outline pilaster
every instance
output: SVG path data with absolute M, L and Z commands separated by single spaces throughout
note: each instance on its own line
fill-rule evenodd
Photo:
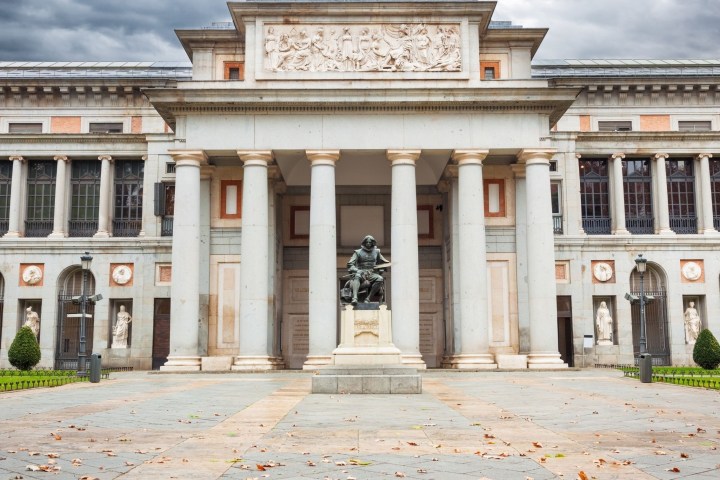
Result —
M 655 162 L 657 202 L 657 214 L 658 226 L 656 230 L 659 235 L 673 235 L 676 233 L 670 229 L 667 182 L 666 160 L 670 156 L 664 153 L 660 153 L 655 155 L 656 162 Z
M 98 211 L 98 230 L 93 237 L 106 238 L 110 236 L 109 227 L 109 223 L 111 199 L 111 167 L 114 162 L 110 155 L 101 155 L 97 158 L 101 163 L 100 189 Z
M 12 169 L 11 192 L 9 209 L 8 230 L 4 237 L 7 238 L 16 238 L 20 237 L 20 226 L 22 221 L 21 217 L 22 213 L 21 204 L 23 191 L 22 172 L 23 166 L 27 161 L 21 156 L 15 155 L 8 158 L 13 164 Z
M 71 160 L 66 155 L 58 155 L 53 158 L 57 163 L 55 195 L 53 229 L 48 238 L 63 238 L 67 236 L 67 228 L 66 213 L 68 190 L 67 192 L 68 182 L 68 178 L 67 171 Z
M 714 227 L 714 217 L 712 197 L 712 185 L 709 164 L 710 159 L 714 155 L 707 153 L 702 153 L 697 156 L 700 165 L 699 174 L 699 185 L 701 205 L 702 215 L 702 228 L 701 233 L 705 235 L 718 235 L 719 233 Z
M 614 225 L 613 235 L 628 235 L 631 233 L 627 230 L 626 221 L 624 195 L 624 185 L 622 167 L 622 161 L 626 155 L 622 153 L 615 153 L 611 155 L 612 163 L 612 202 Z

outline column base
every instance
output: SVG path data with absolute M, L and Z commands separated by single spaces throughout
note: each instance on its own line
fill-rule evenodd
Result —
M 614 231 L 613 234 L 619 236 L 629 236 L 632 234 L 626 229 L 618 229 Z
M 676 233 L 670 229 L 661 229 L 663 230 L 659 230 L 657 234 L 659 235 L 672 236 L 676 235 Z
M 418 353 L 419 354 L 401 354 L 401 365 L 411 367 L 421 370 L 425 370 L 428 368 L 422 358 L 422 355 Z
M 109 232 L 105 231 L 98 231 L 92 236 L 95 238 L 108 238 L 110 237 Z
M 201 356 L 169 356 L 167 361 L 164 365 L 160 367 L 160 371 L 171 372 L 183 372 L 200 371 L 201 367 Z
M 303 365 L 303 370 L 314 370 L 321 367 L 333 364 L 333 359 L 332 355 L 308 355 L 306 360 Z
M 18 231 L 8 231 L 4 236 L 3 234 L 3 238 L 20 238 L 20 235 Z
M 284 369 L 285 365 L 283 360 L 279 358 L 262 355 L 257 356 L 236 356 L 234 362 L 230 370 L 237 371 L 258 371 L 277 370 Z
M 710 236 L 716 236 L 720 235 L 720 232 L 719 232 L 713 228 L 708 228 L 710 229 L 705 229 L 701 232 L 703 235 Z M 5 236 L 7 237 L 8 235 L 6 234 Z
M 468 369 L 491 370 L 497 369 L 498 367 L 497 363 L 495 363 L 494 358 L 491 354 L 457 354 L 446 358 L 443 362 L 443 367 L 453 369 Z
M 528 356 L 528 368 L 530 369 L 543 370 L 564 369 L 568 368 L 568 364 L 564 363 L 560 357 L 560 353 L 544 354 L 536 354 L 530 353 Z
M 49 234 L 47 238 L 65 238 L 66 236 L 65 232 L 62 232 L 54 231 L 50 234 Z

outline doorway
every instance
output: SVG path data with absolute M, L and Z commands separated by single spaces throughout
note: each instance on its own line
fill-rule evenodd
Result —
M 557 296 L 557 320 L 558 342 L 558 347 L 561 358 L 569 367 L 574 367 L 573 329 L 572 326 L 572 300 L 571 296 Z
M 72 303 L 72 298 L 82 295 L 82 289 L 83 273 L 82 269 L 77 268 L 67 275 L 58 296 L 58 313 L 55 355 L 55 370 L 76 370 L 78 366 L 78 356 L 80 351 L 81 305 Z M 85 351 L 88 358 L 93 352 L 94 322 L 95 304 L 86 303 L 85 336 L 86 342 Z M 86 296 L 94 295 L 95 289 L 95 279 L 92 273 L 88 271 L 87 275 Z
M 157 370 L 166 363 L 170 349 L 170 305 L 171 303 L 169 298 L 155 298 L 154 303 L 153 329 L 152 364 L 152 369 Z

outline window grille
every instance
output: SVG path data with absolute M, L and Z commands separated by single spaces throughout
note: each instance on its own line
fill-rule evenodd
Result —
M 720 230 L 720 159 L 711 159 L 710 162 L 711 188 L 712 203 L 714 223 L 714 227 L 716 230 Z
M 70 237 L 92 237 L 97 231 L 98 223 L 101 163 L 96 160 L 89 161 L 73 161 L 71 171 L 71 209 L 68 233 Z
M 137 160 L 127 160 L 125 161 L 117 161 L 115 165 L 115 184 L 113 230 L 113 235 L 117 237 L 134 237 L 138 235 L 142 228 L 143 184 L 145 162 Z
M 13 164 L 10 162 L 2 162 L 0 165 L 0 236 L 8 232 L 9 225 L 10 203 L 12 183 L 12 168 Z
M 670 227 L 675 233 L 682 234 L 697 234 L 697 219 L 695 201 L 695 182 L 692 159 L 669 159 L 665 161 L 667 177 L 668 204 L 670 219 Z
M 598 121 L 598 132 L 625 132 L 632 131 L 632 121 Z
M 580 188 L 582 221 L 584 230 L 588 235 L 611 234 L 611 225 L 609 197 L 608 160 L 580 159 Z
M 31 161 L 28 167 L 25 233 L 25 237 L 47 237 L 52 231 L 53 225 L 56 172 L 56 161 Z
M 623 175 L 623 183 L 626 223 L 627 230 L 634 234 L 654 234 L 654 219 L 652 193 L 651 160 L 647 159 L 629 159 L 622 161 Z
M 551 182 L 551 201 L 553 220 L 553 226 L 554 234 L 563 234 L 562 200 L 560 182 Z

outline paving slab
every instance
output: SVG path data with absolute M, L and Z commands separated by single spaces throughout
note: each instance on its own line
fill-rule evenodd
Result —
M 81 384 L 0 394 L 0 479 L 158 478 L 197 479 L 388 479 L 392 478 L 473 480 L 577 479 L 581 471 L 593 479 L 685 479 L 700 480 L 720 478 L 720 395 L 715 391 L 661 384 L 642 384 L 613 370 L 590 369 L 564 372 L 423 372 L 423 394 L 311 394 L 311 372 L 153 374 L 145 372 L 117 373 L 97 384 Z M 52 468 L 51 472 L 27 470 L 42 465 Z

